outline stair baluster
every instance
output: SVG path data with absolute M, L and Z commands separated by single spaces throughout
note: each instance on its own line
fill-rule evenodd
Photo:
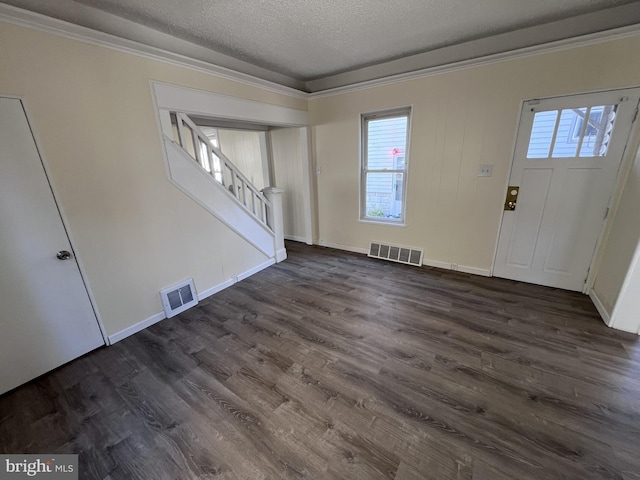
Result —
M 274 226 L 269 224 L 269 212 L 272 203 L 259 191 L 251 183 L 229 159 L 223 154 L 221 150 L 213 145 L 188 116 L 180 112 L 171 112 L 171 122 L 175 125 L 174 132 L 174 142 L 181 146 L 200 166 L 228 191 L 242 207 L 272 231 Z M 227 169 L 230 175 L 230 183 L 225 182 L 225 176 Z

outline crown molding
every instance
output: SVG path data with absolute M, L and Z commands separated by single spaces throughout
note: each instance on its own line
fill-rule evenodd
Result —
M 398 75 L 449 65 L 455 65 L 468 61 L 480 60 L 498 55 L 517 54 L 529 50 L 537 52 L 539 48 L 545 49 L 563 45 L 572 46 L 586 38 L 599 38 L 619 29 L 640 24 L 640 9 L 637 2 L 579 15 L 572 17 L 467 41 L 368 66 L 307 81 L 305 91 L 322 93 L 338 88 L 359 84 L 377 79 L 384 79 Z
M 12 24 L 30 28 L 98 46 L 185 68 L 270 91 L 276 93 L 304 100 L 308 94 L 302 90 L 244 73 L 212 63 L 131 40 L 78 25 L 6 4 L 0 2 L 0 21 Z M 297 81 L 266 70 L 264 71 L 282 82 L 291 83 Z M 180 42 L 189 45 L 192 50 L 208 50 L 185 41 Z M 215 53 L 220 59 L 225 56 Z M 264 70 L 253 66 L 247 66 L 259 70 Z M 244 63 L 236 60 L 230 59 L 236 63 Z
M 9 5 L 0 2 L 0 21 L 26 27 L 153 60 L 174 65 L 298 99 L 315 99 L 332 96 L 479 66 L 484 66 L 515 59 L 615 40 L 640 34 L 640 23 L 543 43 L 537 45 L 512 49 L 499 53 L 473 56 L 477 43 L 492 42 L 508 37 L 509 33 L 443 48 L 370 67 L 360 69 L 307 82 L 303 82 L 238 61 L 196 45 L 181 41 L 183 51 L 188 43 L 188 50 L 201 53 L 205 50 L 210 53 L 210 57 L 244 69 L 252 70 L 277 80 L 272 81 L 199 59 L 64 21 Z M 535 33 L 539 28 L 552 29 L 560 21 L 544 26 L 530 27 L 528 34 Z M 455 56 L 467 55 L 473 57 L 457 61 L 450 61 Z M 393 67 L 405 69 L 405 73 L 393 74 Z M 167 35 L 149 30 L 149 35 Z M 434 64 L 420 69 L 420 64 L 430 63 Z M 367 76 L 377 75 L 377 78 L 369 80 Z M 581 17 L 589 19 L 592 13 Z
M 482 56 L 461 61 L 448 63 L 369 80 L 352 83 L 348 85 L 329 88 L 308 94 L 308 99 L 315 99 L 343 94 L 431 76 L 481 66 L 485 66 L 510 60 L 576 48 L 610 41 L 640 35 L 640 24 L 632 25 L 599 32 L 512 50 L 500 53 Z

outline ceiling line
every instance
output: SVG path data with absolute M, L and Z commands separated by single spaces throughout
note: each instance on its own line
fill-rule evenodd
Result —
M 298 99 L 316 99 L 434 75 L 483 65 L 487 65 L 513 59 L 603 42 L 636 35 L 640 32 L 640 24 L 616 28 L 508 51 L 420 69 L 370 80 L 354 82 L 348 85 L 329 88 L 311 93 L 208 62 L 85 27 L 5 4 L 0 2 L 0 21 L 34 29 L 95 45 L 182 67 Z
M 139 56 L 145 58 L 183 67 L 266 90 L 295 98 L 305 99 L 308 93 L 300 89 L 287 86 L 241 72 L 159 48 L 82 26 L 2 3 L 0 3 L 0 21 L 34 29 L 90 44 L 104 47 L 114 50 Z
M 567 50 L 572 48 L 607 42 L 628 37 L 632 37 L 640 34 L 640 23 L 604 31 L 588 34 L 508 51 L 440 65 L 355 83 L 306 94 L 309 99 L 322 98 L 406 81 L 470 68 L 478 66 L 484 66 L 498 63 L 514 59 Z

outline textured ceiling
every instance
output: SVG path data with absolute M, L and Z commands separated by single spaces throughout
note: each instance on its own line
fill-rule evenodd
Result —
M 3 2 L 110 33 L 108 23 L 99 24 L 101 11 L 172 36 L 207 48 L 246 63 L 290 77 L 300 82 L 312 81 L 329 76 L 464 42 L 493 36 L 626 4 L 634 4 L 640 17 L 640 3 L 636 0 L 329 0 L 56 0 L 3 0 Z M 592 31 L 598 31 L 597 22 L 593 22 Z

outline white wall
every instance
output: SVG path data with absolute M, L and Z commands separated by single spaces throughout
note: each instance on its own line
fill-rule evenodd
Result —
M 308 173 L 305 165 L 307 161 L 306 148 L 306 129 L 294 128 L 284 128 L 270 130 L 270 137 L 273 173 L 276 186 L 284 189 L 283 200 L 284 231 L 285 238 L 307 242 L 311 241 Z
M 150 79 L 270 104 L 306 110 L 306 101 L 193 70 L 27 28 L 0 22 L 0 94 L 16 95 L 24 99 L 59 201 L 69 227 L 76 252 L 96 301 L 98 312 L 109 336 L 120 332 L 162 311 L 158 290 L 192 276 L 200 293 L 264 262 L 267 258 L 181 192 L 168 180 L 150 87 Z
M 177 66 L 35 30 L 0 22 L 0 93 L 24 98 L 52 181 L 107 334 L 117 333 L 161 311 L 158 290 L 191 275 L 200 291 L 223 282 L 263 261 L 265 257 L 176 189 L 167 179 L 149 86 L 150 79 L 260 102 L 311 111 L 315 160 L 322 173 L 317 178 L 317 232 L 320 242 L 365 249 L 371 239 L 425 248 L 425 258 L 489 271 L 492 266 L 520 107 L 524 99 L 640 85 L 640 35 L 449 72 L 347 93 L 304 100 Z M 412 104 L 413 110 L 406 227 L 384 226 L 359 222 L 359 114 Z M 294 157 L 306 155 L 296 129 L 274 131 L 275 183 L 290 191 L 285 201 L 287 235 L 298 237 L 308 230 L 309 217 L 299 207 L 304 204 L 304 167 Z M 622 202 L 600 265 L 595 287 L 613 306 L 638 239 L 623 228 L 630 221 L 622 206 L 638 205 L 639 196 L 633 189 L 625 193 L 633 203 Z M 478 164 L 494 164 L 493 178 L 477 178 Z M 629 181 L 640 182 L 640 173 L 635 166 Z
M 601 258 L 594 284 L 593 291 L 608 316 L 616 312 L 616 318 L 612 318 L 613 326 L 637 333 L 640 326 L 640 307 L 631 318 L 617 308 L 619 302 L 626 305 L 624 312 L 632 312 L 629 308 L 630 302 L 640 299 L 640 289 L 638 265 L 634 265 L 636 270 L 630 270 L 640 242 L 640 151 L 636 146 L 628 150 L 637 152 L 636 158 L 630 168 L 620 200 Z M 620 293 L 626 278 L 631 278 L 632 289 L 627 291 L 627 299 L 620 298 Z
M 258 132 L 234 130 L 218 129 L 218 136 L 221 150 L 231 161 L 247 178 L 250 182 L 260 190 L 270 185 L 265 183 L 263 162 L 268 163 L 268 158 L 262 159 L 260 136 L 264 133 Z
M 310 120 L 314 130 L 315 160 L 322 173 L 317 178 L 320 243 L 346 246 L 353 249 L 366 249 L 369 241 L 374 240 L 425 248 L 425 261 L 440 264 L 455 263 L 472 271 L 489 273 L 493 264 L 518 120 L 523 100 L 600 90 L 638 86 L 640 82 L 640 64 L 636 55 L 640 48 L 640 36 L 636 36 L 451 71 L 351 92 L 313 98 L 309 102 Z M 359 122 L 360 114 L 408 105 L 413 107 L 406 214 L 406 227 L 371 224 L 359 221 Z M 493 178 L 480 178 L 476 174 L 479 164 L 494 164 Z
M 637 293 L 640 292 L 640 242 L 636 248 L 635 255 L 627 274 L 612 315 L 610 327 L 636 334 L 640 334 L 640 295 Z

